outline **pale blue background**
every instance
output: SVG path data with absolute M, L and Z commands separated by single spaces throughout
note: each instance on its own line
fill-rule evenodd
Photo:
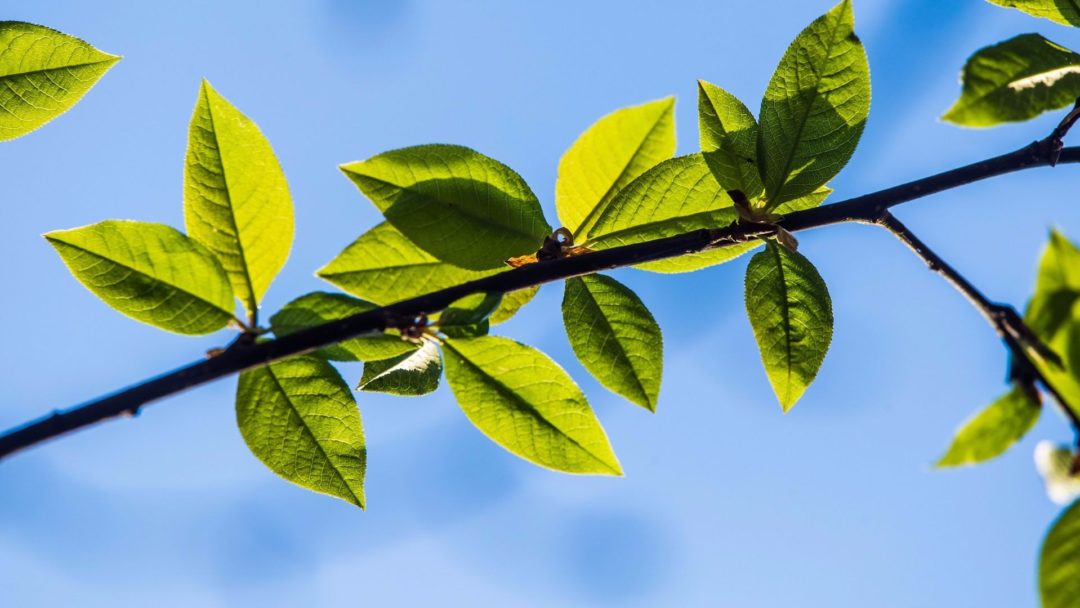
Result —
M 628 473 L 624 479 L 563 476 L 533 467 L 488 442 L 457 410 L 446 387 L 425 400 L 359 395 L 369 444 L 368 512 L 281 482 L 249 455 L 233 423 L 231 378 L 154 405 L 135 421 L 112 422 L 0 463 L 0 606 L 288 606 L 545 605 L 789 607 L 1034 606 L 1037 546 L 1057 510 L 1045 497 L 1030 457 L 1035 440 L 1070 436 L 1060 417 L 1050 410 L 1029 438 L 1000 460 L 974 470 L 935 472 L 930 467 L 958 423 L 1003 390 L 1005 355 L 993 333 L 962 299 L 884 232 L 855 224 L 801 234 L 803 249 L 830 283 L 837 333 L 818 380 L 791 414 L 783 417 L 768 387 L 743 310 L 743 260 L 688 276 L 617 272 L 651 306 L 665 330 L 665 380 L 658 413 L 653 416 L 605 392 L 575 363 L 559 324 L 560 286 L 552 286 L 501 332 L 545 349 L 566 367 L 588 392 Z M 202 76 L 262 125 L 289 176 L 297 210 L 297 239 L 292 257 L 265 299 L 268 312 L 304 291 L 325 288 L 311 273 L 377 220 L 376 212 L 338 172 L 335 165 L 405 145 L 444 141 L 472 146 L 513 166 L 534 186 L 550 215 L 557 159 L 583 128 L 615 108 L 676 93 L 680 152 L 696 150 L 695 78 L 717 82 L 755 107 L 774 65 L 793 35 L 832 4 L 829 0 L 718 0 L 694 2 L 475 1 L 145 2 L 2 0 L 2 18 L 39 21 L 127 57 L 73 111 L 29 137 L 0 145 L 0 272 L 3 279 L 0 426 L 6 427 L 188 362 L 229 336 L 190 339 L 169 335 L 111 312 L 71 279 L 40 233 L 114 217 L 181 224 L 182 166 L 188 120 Z M 874 73 L 874 104 L 862 146 L 836 185 L 835 201 L 1018 147 L 1048 132 L 1057 117 L 988 131 L 960 130 L 936 119 L 958 94 L 957 73 L 977 47 L 1032 30 L 1078 48 L 1080 33 L 974 0 L 856 0 L 858 24 Z M 1022 305 L 1032 286 L 1037 256 L 1050 224 L 1080 235 L 1079 168 L 1066 166 L 1005 177 L 907 205 L 898 214 L 993 297 Z

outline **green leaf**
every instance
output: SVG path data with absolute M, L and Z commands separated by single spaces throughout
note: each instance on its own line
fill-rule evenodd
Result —
M 503 270 L 474 271 L 461 268 L 439 260 L 418 247 L 388 223 L 381 223 L 362 235 L 333 260 L 316 273 L 319 277 L 352 294 L 372 302 L 385 305 L 495 274 Z
M 376 305 L 342 294 L 319 292 L 313 292 L 296 298 L 271 317 L 271 329 L 279 337 L 374 309 Z M 404 340 L 395 331 L 349 339 L 319 350 L 320 354 L 328 359 L 340 361 L 377 361 L 397 356 L 415 349 L 415 344 Z
M 1060 515 L 1051 528 L 1042 546 L 1039 570 L 1039 589 L 1043 608 L 1075 608 L 1077 600 L 1080 595 L 1080 530 L 1080 501 L 1076 501 Z
M 784 411 L 790 411 L 817 374 L 830 344 L 833 330 L 833 316 L 831 302 L 825 283 L 815 268 L 804 256 L 769 241 L 765 250 L 754 255 L 747 266 L 745 292 L 747 310 L 770 382 Z
M 427 394 L 437 389 L 442 371 L 442 362 L 439 350 L 433 342 L 425 341 L 421 346 L 410 352 L 391 359 L 380 361 L 370 361 L 365 363 L 362 377 L 358 386 L 359 390 L 380 392 L 405 396 L 417 396 Z
M 1049 241 L 1040 259 L 1036 288 L 1036 294 L 1046 294 L 1064 290 L 1080 293 L 1080 249 L 1061 233 L 1056 230 L 1051 230 Z
M 363 508 L 365 504 L 363 483 L 366 469 L 366 448 L 360 415 L 351 392 L 335 369 L 323 359 L 311 356 L 297 356 L 241 373 L 237 389 L 236 410 L 238 427 L 250 450 L 271 470 L 285 479 L 307 489 L 337 497 Z
M 491 325 L 497 325 L 507 321 L 511 318 L 522 308 L 531 301 L 539 290 L 539 285 L 510 292 L 503 294 L 502 302 L 499 307 L 491 316 L 489 320 Z
M 621 468 L 604 432 L 581 391 L 564 370 L 542 353 L 532 348 L 502 337 L 487 336 L 481 338 L 446 341 L 444 352 L 447 379 L 459 404 L 467 416 L 484 434 L 509 451 L 538 465 L 565 472 L 613 475 L 622 475 Z
M 101 51 L 81 40 L 43 26 L 13 21 L 2 21 L 0 25 L 0 109 L 0 141 L 11 140 L 35 130 L 67 111 L 121 58 Z
M 1080 26 L 1080 2 L 1076 0 L 987 0 L 993 4 L 1008 8 L 1014 8 L 1036 17 L 1047 19 L 1063 25 Z
M 731 198 L 720 188 L 700 153 L 668 159 L 648 171 L 621 191 L 601 215 L 589 235 L 588 244 L 595 249 L 604 249 L 671 236 L 702 228 L 715 228 L 729 225 L 738 218 Z M 728 261 L 755 247 L 760 243 L 748 243 L 742 245 L 687 255 L 640 265 L 642 269 L 660 272 L 687 272 Z
M 79 228 L 49 232 L 44 236 L 57 251 L 73 275 L 86 287 L 111 307 L 137 320 L 176 333 L 194 335 L 211 333 L 224 327 L 234 318 L 234 296 L 225 271 L 212 253 L 195 241 L 169 226 L 140 222 L 111 220 Z
M 757 156 L 770 207 L 815 191 L 839 173 L 855 150 L 868 115 L 870 102 L 870 80 L 868 63 L 863 46 L 853 31 L 854 23 L 850 0 L 845 0 L 801 32 L 785 53 L 768 86 L 761 105 Z
M 726 190 L 739 190 L 750 200 L 762 195 L 763 186 L 757 165 L 757 149 L 758 125 L 753 115 L 739 99 L 718 86 L 699 80 L 698 85 L 699 130 L 700 144 L 705 160 L 721 187 Z
M 391 224 L 418 246 L 440 260 L 473 270 L 503 268 L 506 259 L 536 251 L 551 231 L 535 196 L 521 177 L 503 164 L 465 147 L 446 145 L 425 145 L 389 151 L 368 160 L 341 165 L 341 169 L 376 206 Z
M 597 219 L 619 191 L 641 174 L 661 161 L 671 157 L 675 150 L 674 97 L 659 100 L 618 110 L 602 118 L 587 129 L 564 154 L 559 163 L 555 200 L 559 218 L 563 225 L 577 237 L 587 234 Z
M 502 293 L 476 293 L 459 299 L 446 308 L 439 316 L 439 327 L 444 328 L 450 326 L 465 326 L 478 324 L 485 321 L 499 308 L 502 298 Z
M 186 228 L 191 237 L 201 242 L 217 255 L 228 273 L 234 289 L 250 316 L 254 315 L 261 298 L 289 255 L 294 232 L 293 208 L 286 179 L 269 143 L 255 124 L 203 80 L 190 125 L 185 167 L 184 210 Z
M 615 280 L 601 275 L 587 275 L 567 280 L 562 305 L 564 325 L 573 350 L 586 369 L 606 388 L 651 411 L 655 411 L 660 387 L 663 363 L 662 333 L 654 318 L 635 293 Z
M 1080 55 L 1044 38 L 1037 34 L 1025 34 L 979 50 L 967 61 L 962 73 L 962 95 L 943 116 L 944 120 L 960 125 L 972 127 L 988 127 L 1002 123 L 1027 120 L 1047 111 L 1056 110 L 1072 104 L 1080 95 Z
M 1038 419 L 1042 407 L 1021 387 L 1016 386 L 978 414 L 970 419 L 958 430 L 952 443 L 945 454 L 937 463 L 937 467 L 946 467 L 973 464 L 989 460 L 1003 453 L 1013 444 L 1021 439 L 1032 427 Z

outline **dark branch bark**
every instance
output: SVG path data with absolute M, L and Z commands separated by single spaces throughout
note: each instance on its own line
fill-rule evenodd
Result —
M 1023 383 L 1037 381 L 1055 400 L 1075 431 L 1080 433 L 1080 420 L 1075 409 L 1041 371 L 1033 357 L 1033 353 L 1053 363 L 1060 364 L 1058 356 L 1041 342 L 1034 332 L 1028 328 L 1013 306 L 991 301 L 962 275 L 932 250 L 892 214 L 886 211 L 878 221 L 880 225 L 891 232 L 925 262 L 930 270 L 939 274 L 962 294 L 982 315 L 1001 337 L 1013 360 L 1014 371 L 1010 375 L 1019 376 L 1010 379 Z
M 270 341 L 255 343 L 239 341 L 218 355 L 143 382 L 117 392 L 25 424 L 0 435 L 0 458 L 47 440 L 113 417 L 136 414 L 142 406 L 161 398 L 257 366 L 351 338 L 380 332 L 404 318 L 439 311 L 463 296 L 483 292 L 506 292 L 595 272 L 729 246 L 774 234 L 775 226 L 738 222 L 729 226 L 698 230 L 657 240 L 533 264 L 352 316 Z M 1060 148 L 1060 137 L 1051 137 L 1016 151 L 874 193 L 785 216 L 780 225 L 792 232 L 846 222 L 877 223 L 891 207 L 928 195 L 984 179 L 1024 169 L 1062 163 L 1080 163 L 1080 148 Z

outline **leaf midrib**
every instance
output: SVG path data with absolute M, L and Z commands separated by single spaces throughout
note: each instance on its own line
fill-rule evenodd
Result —
M 115 63 L 121 59 L 119 56 L 109 56 L 108 58 L 99 60 L 83 62 L 62 66 L 43 68 L 5 74 L 0 74 L 0 80 L 47 73 L 61 70 L 92 66 L 106 63 L 110 64 Z
M 794 140 L 795 144 L 789 148 L 781 175 L 781 181 L 777 187 L 775 199 L 769 204 L 776 205 L 783 203 L 781 195 L 789 182 L 788 178 L 791 166 L 794 161 L 795 152 L 800 143 L 813 106 L 822 94 L 820 90 L 821 78 L 812 64 L 811 69 L 815 79 L 815 84 L 812 97 L 806 105 L 798 124 L 797 134 Z M 825 54 L 827 62 L 832 59 L 832 49 L 836 43 L 835 36 L 836 31 L 840 26 L 842 19 L 838 16 L 836 22 L 830 30 Z
M 119 266 L 151 281 L 166 285 L 190 297 L 226 314 L 232 318 L 233 312 L 223 308 L 199 295 L 195 294 L 180 286 L 153 276 L 137 268 L 130 266 L 125 263 L 91 250 L 83 246 L 74 244 L 68 241 L 60 239 L 54 236 L 52 237 L 47 236 L 48 240 L 53 240 L 64 245 L 83 252 L 102 260 Z
M 455 348 L 451 339 L 444 342 L 445 347 L 452 351 L 460 360 L 475 371 L 480 376 L 486 378 L 496 391 L 504 395 L 509 394 L 515 402 L 523 403 L 528 407 L 520 408 L 534 413 L 534 418 L 560 435 L 566 438 L 583 452 L 606 469 L 618 475 L 619 471 L 612 467 L 597 456 L 590 450 L 546 418 L 539 410 L 509 387 L 485 371 L 477 364 L 464 355 L 461 351 Z
M 342 168 L 362 179 L 366 179 L 403 192 L 407 191 L 436 203 L 445 208 L 450 208 L 466 216 L 470 219 L 479 223 L 496 227 L 502 231 L 507 232 L 532 240 L 536 240 L 538 236 L 523 231 L 518 227 L 491 221 L 491 217 L 475 213 L 467 206 L 455 204 L 450 201 L 428 193 L 419 191 L 412 186 L 403 186 L 372 175 L 367 173 L 361 173 L 351 169 Z M 539 207 L 539 201 L 534 197 L 530 200 L 522 200 L 493 185 L 489 184 L 508 198 L 514 201 L 526 210 L 529 204 L 534 203 Z M 393 203 L 387 207 L 387 211 L 392 207 Z M 442 181 L 437 179 L 425 181 Z M 540 216 L 543 220 L 542 211 Z
M 208 87 L 203 87 L 203 93 L 207 106 L 207 113 L 210 119 L 211 131 L 217 150 L 218 164 L 221 170 L 222 178 L 225 183 L 224 193 L 228 200 L 229 219 L 231 224 L 242 269 L 243 276 L 248 289 L 248 300 L 245 304 L 249 307 L 248 311 L 253 320 L 258 308 L 257 298 L 247 261 L 245 248 L 242 241 L 236 215 L 228 175 L 226 171 L 223 148 L 217 132 L 212 100 L 211 102 Z
M 317 447 L 338 478 L 342 483 L 359 506 L 363 507 L 364 501 L 356 494 L 351 485 L 345 478 L 318 439 L 310 428 L 306 420 L 293 402 L 289 394 L 284 388 L 273 368 L 273 365 L 267 365 L 266 370 L 291 410 L 294 412 L 301 422 L 301 426 L 306 433 Z
M 673 107 L 669 104 L 660 114 L 637 145 L 618 175 L 611 183 L 603 195 L 586 215 L 578 227 L 573 232 L 575 237 L 587 235 L 604 210 L 608 207 L 611 201 L 608 197 L 616 194 L 615 187 L 625 175 L 644 146 L 656 131 L 663 119 L 671 113 Z
M 614 342 L 622 357 L 631 370 L 631 376 L 640 392 L 640 396 L 644 398 L 645 404 L 651 409 L 653 409 L 653 404 L 649 395 L 638 376 L 638 372 L 622 343 L 618 338 L 613 326 L 596 299 L 595 295 L 589 287 L 589 281 L 584 277 L 580 277 L 576 280 L 580 280 L 583 287 L 604 325 L 612 336 L 615 336 Z

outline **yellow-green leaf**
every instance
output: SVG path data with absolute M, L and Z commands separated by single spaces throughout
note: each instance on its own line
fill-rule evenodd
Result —
M 1053 524 L 1043 543 L 1040 559 L 1039 572 L 1039 588 L 1043 608 L 1076 608 L 1080 592 L 1080 500 L 1063 512 Z
M 747 267 L 745 289 L 746 307 L 768 377 L 785 413 L 796 403 L 817 374 L 830 344 L 833 330 L 833 317 L 831 301 L 824 281 L 810 262 L 804 256 L 768 240 L 765 250 L 754 255 Z
M 1003 123 L 1027 120 L 1045 112 L 1070 106 L 1080 95 L 1080 55 L 1037 34 L 1025 34 L 977 51 L 966 63 L 962 72 L 962 95 L 942 118 L 947 121 L 970 127 L 987 127 Z
M 487 336 L 478 338 L 446 340 L 444 353 L 447 379 L 459 404 L 467 416 L 484 434 L 509 451 L 540 466 L 571 473 L 621 475 L 621 468 L 604 431 L 581 391 L 564 370 L 542 353 L 530 347 L 502 337 Z
M 366 447 L 360 415 L 351 391 L 334 368 L 324 360 L 313 356 L 297 356 L 241 373 L 237 389 L 236 412 L 238 427 L 250 450 L 271 470 L 285 479 L 307 489 L 337 497 L 364 509 L 364 480 L 366 469 Z
M 938 467 L 959 466 L 984 462 L 1003 453 L 1028 432 L 1038 419 L 1041 409 L 1040 405 L 1022 388 L 1017 386 L 970 419 L 959 429 L 946 453 L 937 463 Z
M 186 228 L 191 237 L 201 242 L 218 256 L 228 273 L 236 293 L 250 315 L 254 314 L 261 298 L 289 256 L 294 230 L 293 208 L 286 179 L 269 143 L 255 124 L 204 81 L 201 87 L 190 125 L 185 168 L 184 211 Z
M 374 309 L 376 305 L 344 294 L 313 292 L 294 299 L 271 317 L 271 330 L 279 337 Z M 383 333 L 344 340 L 336 344 L 319 349 L 319 353 L 331 360 L 344 361 L 374 361 L 387 359 L 414 350 L 416 345 L 405 340 L 394 330 Z
M 367 391 L 372 391 L 405 396 L 420 396 L 437 390 L 442 371 L 442 360 L 437 346 L 432 341 L 427 341 L 409 352 L 387 360 L 365 362 L 363 374 L 357 389 Z
M 73 275 L 86 287 L 111 307 L 135 319 L 172 332 L 195 335 L 210 333 L 226 326 L 234 317 L 234 297 L 227 275 L 214 255 L 197 242 L 168 226 L 150 223 L 112 220 L 84 227 L 47 233 L 45 237 L 58 252 Z
M 726 190 L 739 190 L 750 200 L 762 195 L 763 186 L 757 165 L 757 149 L 758 127 L 756 119 L 746 106 L 737 98 L 718 86 L 698 80 L 699 133 L 701 149 L 705 160 L 721 187 Z
M 560 160 L 556 185 L 556 206 L 561 223 L 577 237 L 586 235 L 607 206 L 619 191 L 641 174 L 661 161 L 670 158 L 675 152 L 674 99 L 670 97 L 640 105 L 621 109 L 605 116 L 588 128 L 566 152 Z
M 14 139 L 37 129 L 70 109 L 121 58 L 101 51 L 79 39 L 46 27 L 23 22 L 3 21 L 0 25 L 0 109 L 0 141 Z
M 863 130 L 870 106 L 870 79 L 867 58 L 862 44 L 854 33 L 854 20 L 850 0 L 844 0 L 801 32 L 787 50 L 768 85 L 759 114 L 758 161 L 770 207 L 813 192 L 833 178 L 852 156 Z
M 613 279 L 602 275 L 587 275 L 566 280 L 562 311 L 567 336 L 576 355 L 586 369 L 606 388 L 651 411 L 655 411 L 660 387 L 663 364 L 662 330 L 636 293 Z
M 1076 0 L 987 0 L 993 4 L 1008 8 L 1013 8 L 1039 18 L 1044 18 L 1066 26 L 1080 26 L 1080 2 Z
M 700 153 L 668 159 L 646 172 L 619 193 L 598 219 L 589 235 L 588 245 L 596 249 L 604 249 L 672 236 L 697 229 L 722 227 L 730 224 L 738 218 L 731 199 L 721 188 Z M 759 244 L 748 243 L 742 245 L 687 255 L 640 265 L 642 269 L 660 272 L 687 272 L 731 260 Z
M 342 165 L 341 169 L 405 237 L 439 260 L 473 270 L 501 269 L 508 258 L 535 252 L 552 230 L 545 220 L 538 200 L 521 177 L 503 164 L 465 147 L 446 145 L 425 145 L 389 151 L 366 160 Z

